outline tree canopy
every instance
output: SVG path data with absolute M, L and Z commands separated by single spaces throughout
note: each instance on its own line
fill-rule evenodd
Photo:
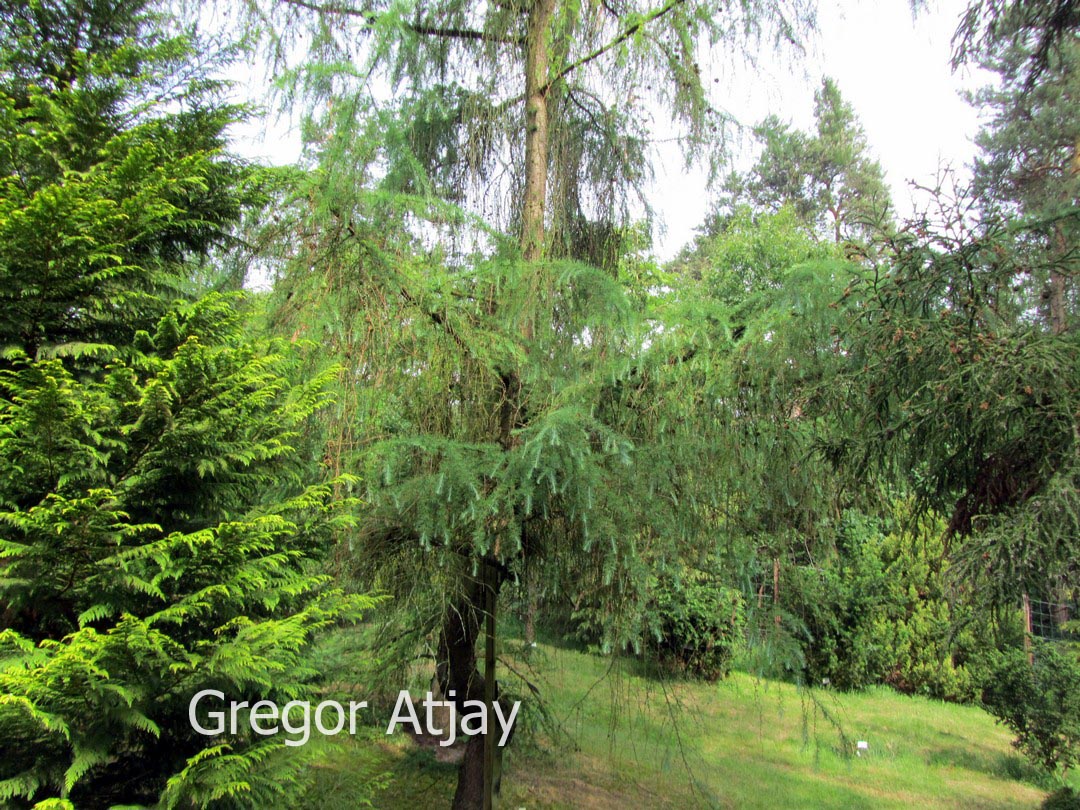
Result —
M 794 130 L 774 115 L 754 127 L 754 135 L 762 144 L 762 151 L 753 167 L 743 176 L 734 173 L 726 182 L 725 197 L 728 205 L 747 204 L 758 210 L 774 212 L 789 205 L 808 229 L 839 244 L 851 243 L 864 249 L 870 236 L 883 230 L 892 219 L 889 195 L 880 165 L 870 157 L 865 136 L 852 108 L 842 97 L 835 81 L 826 77 L 814 96 L 815 131 L 809 134 Z

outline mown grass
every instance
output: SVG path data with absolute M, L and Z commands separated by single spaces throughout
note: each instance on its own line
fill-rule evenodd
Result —
M 794 686 L 737 673 L 717 684 L 666 681 L 646 675 L 632 660 L 616 660 L 543 645 L 526 660 L 507 655 L 504 659 L 542 691 L 548 712 L 562 730 L 540 729 L 531 743 L 522 733 L 506 757 L 501 808 L 840 808 L 981 808 L 988 810 L 1037 807 L 1052 784 L 1029 767 L 1010 745 L 1010 734 L 981 709 L 904 696 L 883 688 L 852 694 L 799 690 Z M 418 750 L 402 735 L 387 737 L 377 729 L 369 739 L 353 740 L 321 763 L 307 808 L 352 808 L 381 777 L 386 786 L 371 797 L 373 807 L 414 810 L 448 807 L 457 770 Z M 870 747 L 856 757 L 855 742 L 862 740 Z

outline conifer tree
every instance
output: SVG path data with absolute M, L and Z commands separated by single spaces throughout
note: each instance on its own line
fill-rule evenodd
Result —
M 978 597 L 996 605 L 1014 605 L 1025 591 L 1044 591 L 1051 581 L 1075 586 L 1076 535 L 1080 526 L 1080 444 L 1077 430 L 1079 349 L 1075 321 L 1078 214 L 1074 148 L 1080 133 L 1071 94 L 1076 85 L 1075 44 L 1047 29 L 1048 41 L 1031 35 L 1041 27 L 1023 12 L 1047 8 L 1041 2 L 1026 9 L 1019 4 L 993 4 L 1002 11 L 976 53 L 1001 74 L 1001 85 L 974 96 L 992 114 L 978 141 L 985 152 L 976 164 L 973 190 L 939 185 L 926 212 L 901 229 L 892 241 L 887 270 L 864 289 L 865 307 L 858 315 L 851 379 L 866 382 L 865 405 L 848 411 L 854 418 L 847 447 L 866 465 L 901 475 L 927 503 L 948 514 L 955 573 L 976 584 Z M 1073 31 L 1076 24 L 1065 17 L 1060 23 Z
M 759 210 L 776 212 L 785 205 L 792 207 L 805 225 L 814 232 L 839 244 L 847 242 L 865 247 L 873 235 L 889 223 L 891 217 L 889 196 L 880 165 L 869 156 L 866 138 L 850 104 L 843 99 L 834 80 L 826 77 L 814 97 L 815 131 L 809 134 L 794 130 L 775 116 L 769 117 L 755 128 L 754 133 L 764 146 L 757 162 L 745 177 L 733 175 L 727 182 L 727 195 L 733 204 L 746 203 Z
M 219 102 L 220 85 L 192 73 L 190 45 L 162 29 L 164 21 L 147 3 L 73 2 L 37 3 L 8 7 L 0 16 L 0 108 L 3 238 L 7 251 L 0 275 L 0 346 L 20 348 L 32 356 L 69 352 L 95 344 L 129 344 L 137 329 L 152 329 L 172 299 L 180 294 L 190 269 L 183 261 L 226 244 L 243 205 L 254 200 L 251 171 L 223 151 L 224 129 L 238 111 Z
M 299 698 L 315 675 L 304 660 L 313 634 L 333 622 L 354 619 L 370 600 L 334 591 L 314 563 L 326 549 L 333 527 L 345 517 L 330 485 L 315 485 L 303 434 L 327 401 L 327 375 L 296 383 L 299 354 L 289 343 L 252 342 L 244 327 L 246 307 L 240 295 L 185 295 L 192 268 L 228 239 L 258 177 L 222 151 L 223 131 L 235 112 L 221 105 L 193 63 L 191 38 L 172 34 L 150 3 L 69 1 L 7 6 L 0 14 L 0 164 L 0 287 L 3 354 L 0 360 L 0 802 L 6 807 L 267 807 L 303 787 L 304 753 L 246 730 L 220 738 L 200 736 L 188 721 L 188 702 L 200 690 L 213 687 L 238 700 Z
M 723 120 L 707 105 L 697 48 L 707 42 L 734 42 L 747 55 L 764 30 L 787 42 L 802 31 L 809 12 L 803 3 L 750 3 L 723 10 L 691 0 L 669 0 L 661 4 L 526 2 L 417 5 L 327 3 L 287 0 L 256 5 L 258 24 L 270 21 L 279 53 L 288 53 L 290 30 L 312 32 L 312 59 L 301 73 L 313 98 L 333 107 L 308 125 L 321 160 L 318 182 L 304 198 L 300 227 L 310 240 L 289 246 L 292 269 L 283 278 L 284 311 L 302 312 L 301 299 L 333 302 L 323 332 L 352 367 L 355 407 L 343 414 L 339 456 L 364 474 L 371 504 L 355 557 L 388 587 L 405 589 L 417 575 L 437 590 L 415 633 L 435 632 L 439 679 L 459 700 L 485 698 L 495 690 L 477 670 L 475 646 L 491 605 L 482 598 L 540 568 L 550 595 L 587 591 L 610 614 L 621 601 L 638 605 L 651 568 L 676 558 L 675 547 L 699 534 L 709 492 L 707 471 L 717 463 L 710 430 L 715 403 L 683 332 L 660 332 L 656 312 L 642 318 L 647 285 L 636 285 L 624 260 L 599 269 L 572 261 L 621 254 L 596 243 L 628 232 L 630 197 L 648 176 L 648 123 L 655 107 L 684 126 L 690 154 L 713 142 Z M 483 738 L 468 743 L 454 804 L 460 809 L 482 806 Z M 297 316 L 286 329 L 311 330 L 311 320 Z M 614 632 L 615 641 L 637 633 L 637 625 Z M 378 384 L 378 402 L 363 392 Z
M 1053 331 L 1063 332 L 1076 318 L 1075 276 L 1078 264 L 1074 254 L 1078 227 L 1074 209 L 1080 200 L 1080 113 L 1072 100 L 1080 89 L 1080 49 L 1074 41 L 1063 43 L 1047 56 L 1035 85 L 1028 86 L 1025 70 L 1031 58 L 1028 49 L 1016 47 L 982 58 L 982 66 L 1000 76 L 1000 85 L 975 93 L 971 101 L 992 116 L 978 137 L 981 155 L 976 164 L 974 192 L 989 218 L 1025 217 L 1037 238 L 1024 248 L 1031 253 L 1032 272 L 1041 267 L 1044 272 L 1020 282 Z

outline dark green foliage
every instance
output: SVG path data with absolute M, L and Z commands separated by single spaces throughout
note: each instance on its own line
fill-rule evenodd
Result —
M 881 557 L 882 538 L 874 522 L 857 513 L 847 513 L 837 535 L 837 552 L 814 566 L 797 566 L 784 572 L 784 603 L 797 624 L 796 632 L 802 639 L 806 678 L 811 684 L 826 683 L 841 689 L 856 688 L 879 682 L 887 670 L 888 652 L 874 625 L 883 610 L 887 583 Z
M 753 130 L 762 145 L 762 152 L 752 169 L 745 176 L 731 175 L 726 184 L 727 202 L 733 207 L 739 204 L 749 204 L 759 211 L 775 212 L 789 205 L 809 231 L 839 244 L 845 242 L 853 245 L 856 252 L 865 250 L 872 237 L 891 223 L 890 199 L 880 164 L 870 158 L 865 136 L 851 106 L 842 97 L 834 80 L 825 78 L 814 97 L 815 132 L 807 133 L 795 130 L 775 116 L 768 117 Z
M 1050 62 L 1063 48 L 1072 45 L 1071 38 L 1080 27 L 1080 5 L 1074 0 L 971 0 L 961 19 L 954 36 L 954 67 L 1018 45 L 1023 45 L 1028 52 L 1024 66 L 1024 83 L 1029 88 L 1035 85 Z
M 1073 654 L 1048 643 L 1039 643 L 1033 649 L 1033 661 L 1029 662 L 1028 655 L 1023 649 L 1014 649 L 997 657 L 983 688 L 982 699 L 987 709 L 1018 736 L 1014 743 L 1030 760 L 1050 773 L 1064 773 L 1080 759 L 1080 665 Z
M 961 550 L 958 568 L 998 605 L 1015 605 L 1024 587 L 1039 591 L 1050 576 L 1067 573 L 1078 528 L 1076 414 L 1080 406 L 1075 382 L 1080 366 L 1080 344 L 1075 331 L 1058 332 L 1030 320 L 1013 285 L 1023 271 L 1016 249 L 1027 228 L 989 223 L 972 232 L 957 219 L 951 225 L 956 237 L 919 229 L 898 243 L 892 271 L 865 290 L 870 300 L 859 309 L 862 319 L 853 331 L 849 383 L 859 385 L 857 399 L 852 388 L 843 413 L 850 417 L 832 457 L 854 461 L 859 472 L 901 473 L 924 503 L 950 515 L 949 532 L 962 537 L 981 529 Z
M 1042 810 L 1080 810 L 1080 795 L 1072 787 L 1064 786 L 1050 793 L 1040 806 Z
M 846 690 L 883 682 L 901 691 L 957 701 L 971 701 L 977 696 L 974 671 L 981 671 L 984 658 L 995 645 L 991 622 L 975 613 L 966 594 L 954 590 L 942 543 L 943 523 L 927 517 L 913 523 L 909 504 L 895 507 L 890 531 L 883 530 L 882 523 L 853 512 L 845 513 L 838 532 L 835 552 L 821 558 L 816 566 L 795 566 L 784 571 L 788 591 L 782 591 L 785 608 L 793 620 L 803 649 L 806 679 L 815 684 L 827 679 L 832 686 Z
M 923 504 L 948 514 L 954 570 L 985 605 L 1015 609 L 1023 592 L 1038 593 L 1074 586 L 1080 521 L 1080 446 L 1076 426 L 1080 364 L 1075 285 L 1078 225 L 1076 144 L 1080 143 L 1080 117 L 1076 116 L 1077 56 L 1072 36 L 1064 37 L 1040 57 L 1034 34 L 1049 24 L 1047 3 L 978 2 L 970 7 L 989 10 L 988 20 L 967 19 L 968 35 L 985 36 L 976 51 L 982 65 L 998 73 L 999 84 L 974 96 L 990 120 L 978 141 L 984 153 L 977 162 L 973 190 L 939 185 L 927 213 L 908 223 L 890 242 L 884 256 L 888 270 L 857 291 L 865 300 L 851 334 L 852 364 L 846 379 L 860 383 L 859 393 L 844 400 L 852 418 L 834 448 L 833 458 L 853 460 L 859 473 L 875 471 L 901 478 Z M 1062 18 L 1063 32 L 1075 24 Z
M 664 666 L 676 672 L 713 681 L 726 676 L 730 670 L 733 658 L 744 645 L 745 619 L 742 595 L 736 590 L 724 585 L 719 576 L 703 571 L 687 570 L 679 579 L 669 576 L 661 577 L 657 583 L 649 608 L 656 635 L 655 647 L 650 650 Z

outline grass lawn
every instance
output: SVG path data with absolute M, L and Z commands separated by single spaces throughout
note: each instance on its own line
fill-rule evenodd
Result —
M 736 673 L 718 684 L 665 682 L 641 675 L 635 661 L 617 661 L 542 644 L 529 661 L 506 659 L 541 690 L 551 715 L 558 719 L 564 734 L 540 733 L 536 751 L 518 737 L 506 758 L 500 807 L 507 808 L 814 808 L 1037 808 L 1051 784 L 1038 776 L 1010 746 L 1010 733 L 980 709 L 903 696 L 883 688 L 852 695 L 817 690 L 811 695 L 793 686 Z M 309 808 L 356 808 L 356 797 L 381 774 L 390 782 L 371 799 L 376 808 L 418 810 L 449 807 L 457 767 L 439 762 L 401 735 L 387 737 L 377 731 L 371 739 L 351 741 L 321 763 Z M 856 740 L 869 743 L 860 757 L 852 753 Z

